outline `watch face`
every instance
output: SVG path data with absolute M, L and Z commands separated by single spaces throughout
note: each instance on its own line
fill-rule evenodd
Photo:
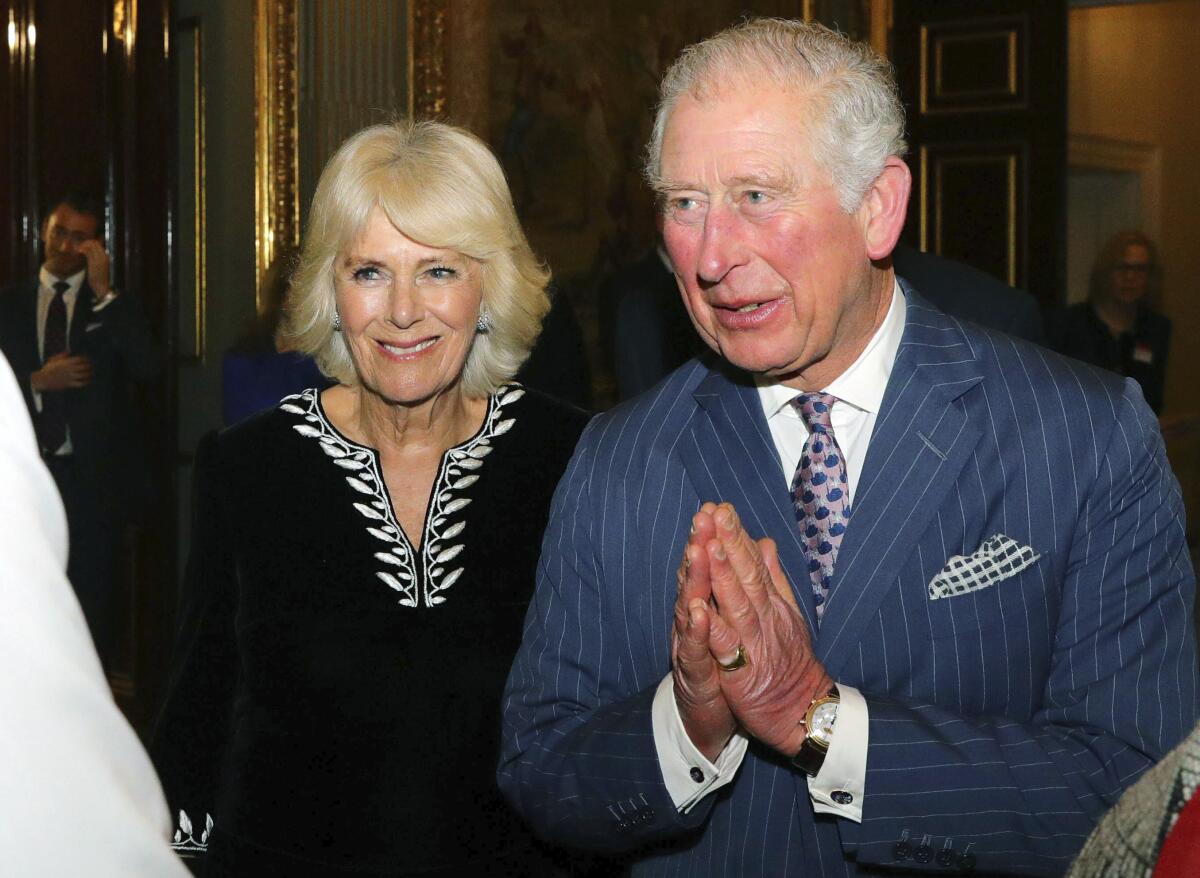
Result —
M 809 734 L 820 742 L 828 744 L 831 739 L 838 712 L 838 702 L 831 701 L 818 705 L 813 712 Z

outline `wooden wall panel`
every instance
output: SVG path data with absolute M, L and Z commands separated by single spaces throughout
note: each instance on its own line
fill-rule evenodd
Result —
M 107 148 L 109 117 L 105 56 L 106 4 L 88 0 L 39 0 L 35 4 L 35 21 L 39 37 L 34 50 L 35 81 L 34 134 L 36 146 L 36 203 L 39 225 L 51 205 L 47 203 L 73 188 L 105 196 L 110 156 Z
M 980 112 L 1026 107 L 1029 78 L 1027 50 L 1029 22 L 1027 15 L 989 19 L 982 23 L 957 21 L 931 23 L 922 26 L 920 32 L 921 68 L 921 113 Z
M 1024 143 L 938 143 L 919 146 L 921 246 L 923 250 L 973 264 L 1014 286 L 1025 276 L 1025 251 L 1018 246 L 1025 238 L 1027 196 L 1023 190 L 1027 164 Z
M 0 246 L 0 281 L 33 279 L 42 259 L 38 230 L 50 203 L 69 190 L 87 190 L 104 200 L 106 244 L 113 258 L 111 273 L 115 287 L 141 297 L 157 336 L 166 341 L 170 280 L 169 256 L 171 167 L 168 29 L 172 0 L 8 0 L 2 5 L 7 34 L 0 92 L 0 218 L 7 232 Z M 172 471 L 166 464 L 167 437 L 171 436 L 173 380 L 166 370 L 158 383 L 137 392 L 147 455 L 146 466 L 157 489 L 149 508 L 142 509 L 122 541 L 123 592 L 118 596 L 121 614 L 111 682 L 125 711 L 138 726 L 147 722 L 160 689 L 170 635 L 164 583 L 173 580 Z
M 33 129 L 30 123 L 34 109 L 34 57 L 35 47 L 32 0 L 6 0 L 4 7 L 5 38 L 3 42 L 4 62 L 0 70 L 0 151 L 3 163 L 0 167 L 0 230 L 0 282 L 12 282 L 32 277 L 35 270 L 36 210 L 36 171 L 33 161 Z
M 409 113 L 408 62 L 408 16 L 406 6 L 389 0 L 306 0 L 300 3 L 298 84 L 299 112 L 300 205 L 301 216 L 305 216 L 319 176 L 329 158 L 346 138 L 367 125 L 380 123 Z
M 1026 288 L 1048 307 L 1062 300 L 1065 285 L 1066 99 L 1064 56 L 1066 41 L 1066 6 L 1030 0 L 898 0 L 895 4 L 894 59 L 906 105 L 915 192 L 904 237 L 924 250 L 972 264 L 1015 286 Z
M 1061 300 L 1066 272 L 1066 79 L 1062 53 L 1066 43 L 1066 7 L 1037 0 L 895 0 L 893 58 L 907 109 L 914 191 L 904 235 L 908 241 L 929 252 L 964 261 L 1032 294 L 1047 306 Z

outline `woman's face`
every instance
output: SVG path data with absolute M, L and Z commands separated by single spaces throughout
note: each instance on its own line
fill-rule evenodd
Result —
M 1125 305 L 1134 305 L 1143 300 L 1149 290 L 1149 277 L 1152 266 L 1150 254 L 1148 248 L 1140 244 L 1130 244 L 1125 247 L 1121 262 L 1112 268 L 1110 290 L 1113 301 Z
M 480 263 L 456 251 L 426 246 L 410 239 L 396 229 L 379 209 L 375 209 L 361 235 L 339 256 L 335 266 L 336 301 L 344 333 L 359 381 L 365 388 L 391 403 L 418 404 L 458 385 L 475 335 L 475 326 L 482 300 Z

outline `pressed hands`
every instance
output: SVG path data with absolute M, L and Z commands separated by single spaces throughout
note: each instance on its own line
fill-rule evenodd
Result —
M 678 590 L 672 635 L 672 671 L 676 703 L 687 735 L 709 762 L 714 761 L 737 730 L 791 758 L 798 752 L 807 733 L 803 720 L 810 703 L 830 690 L 833 682 L 813 653 L 808 625 L 799 610 L 790 585 L 780 565 L 774 541 L 766 537 L 755 542 L 743 528 L 731 504 L 705 503 L 693 518 L 692 529 L 677 575 Z M 740 645 L 748 661 L 742 668 L 725 671 L 720 668 L 736 660 Z

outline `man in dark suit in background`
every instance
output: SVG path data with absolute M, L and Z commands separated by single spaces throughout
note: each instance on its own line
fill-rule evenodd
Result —
M 505 694 L 501 786 L 534 827 L 554 840 L 612 851 L 633 850 L 638 876 L 868 876 L 887 872 L 1061 875 L 1104 810 L 1197 721 L 1197 666 L 1192 620 L 1195 581 L 1184 536 L 1182 504 L 1157 425 L 1136 384 L 938 311 L 893 270 L 892 256 L 911 190 L 901 107 L 887 61 L 823 28 L 798 22 L 748 21 L 688 49 L 666 75 L 646 172 L 662 204 L 663 238 L 691 320 L 712 352 L 677 369 L 652 391 L 595 418 L 585 431 L 555 496 L 524 636 Z
M 145 470 L 140 433 L 130 405 L 130 381 L 147 382 L 158 376 L 160 357 L 138 302 L 131 294 L 118 292 L 110 283 L 110 259 L 100 235 L 102 208 L 97 199 L 71 193 L 55 204 L 42 227 L 44 261 L 36 281 L 13 285 L 0 292 L 0 346 L 13 368 L 34 421 L 42 456 L 54 477 L 67 512 L 70 538 L 68 575 L 83 609 L 99 654 L 107 666 L 113 645 L 115 574 L 119 542 L 132 503 L 144 496 Z
M 912 285 L 920 294 L 943 312 L 1040 345 L 1046 344 L 1043 319 L 1036 299 L 1026 291 L 1009 286 L 986 272 L 961 262 L 921 251 L 901 243 L 892 253 L 893 267 L 897 275 Z

